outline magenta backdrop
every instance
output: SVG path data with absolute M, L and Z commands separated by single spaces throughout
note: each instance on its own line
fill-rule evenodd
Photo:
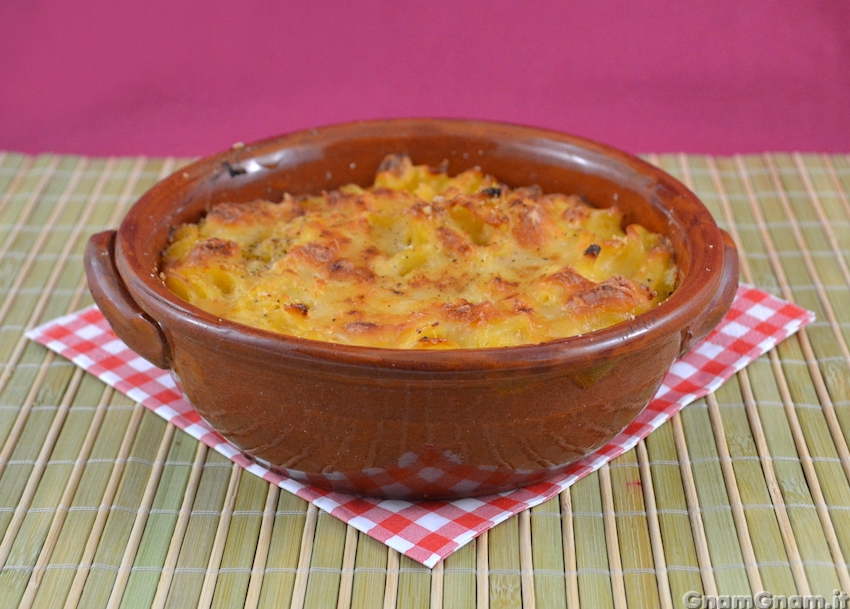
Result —
M 408 116 L 450 116 L 510 121 L 572 132 L 632 151 L 679 151 L 724 154 L 773 150 L 850 152 L 850 7 L 846 0 L 694 0 L 547 2 L 497 0 L 464 4 L 435 0 L 420 4 L 386 0 L 300 3 L 268 0 L 115 1 L 6 0 L 0 18 L 0 149 L 102 155 L 203 155 L 236 143 L 298 129 L 365 118 Z

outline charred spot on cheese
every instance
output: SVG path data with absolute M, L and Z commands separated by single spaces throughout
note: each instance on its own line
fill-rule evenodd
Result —
M 157 270 L 164 283 L 179 297 L 214 315 L 269 331 L 329 342 L 392 348 L 441 349 L 496 347 L 543 342 L 593 331 L 628 320 L 664 301 L 675 290 L 678 273 L 670 240 L 636 225 L 627 225 L 617 207 L 598 209 L 576 194 L 544 193 L 535 184 L 511 188 L 475 168 L 450 176 L 447 163 L 437 169 L 415 164 L 405 155 L 388 155 L 380 165 L 372 186 L 347 185 L 314 195 L 283 196 L 281 201 L 225 202 L 212 207 L 201 221 L 173 228 Z
M 588 280 L 571 267 L 567 266 L 546 277 L 548 281 L 559 284 L 565 288 L 574 289 L 587 289 L 593 286 L 593 282 Z
M 347 331 L 353 334 L 362 334 L 375 332 L 379 330 L 379 325 L 375 323 L 371 322 L 356 321 L 347 323 L 344 326 Z
M 188 259 L 199 264 L 205 264 L 211 262 L 222 261 L 240 256 L 241 250 L 239 244 L 233 241 L 213 237 L 199 242 L 189 253 Z
M 584 256 L 590 257 L 595 259 L 601 251 L 601 245 L 594 243 L 587 247 L 584 252 Z
M 334 249 L 322 244 L 314 242 L 310 242 L 305 244 L 294 247 L 291 251 L 292 255 L 300 257 L 314 265 L 321 266 L 332 261 L 334 258 L 335 253 Z
M 586 314 L 601 308 L 610 311 L 617 311 L 628 312 L 650 301 L 652 296 L 650 291 L 644 286 L 631 281 L 621 276 L 615 276 L 604 281 L 581 290 L 573 295 L 567 303 L 567 308 L 575 312 Z
M 514 222 L 512 230 L 513 234 L 520 246 L 531 249 L 536 248 L 543 244 L 547 237 L 548 218 L 538 204 L 532 200 L 517 199 L 511 206 L 514 218 Z
M 519 297 L 515 297 L 513 300 L 513 311 L 520 313 L 527 313 L 529 314 L 534 312 L 533 308 Z
M 371 281 L 375 279 L 375 274 L 367 268 L 357 266 L 348 260 L 344 259 L 338 259 L 329 266 L 330 274 L 333 278 L 338 280 Z
M 307 316 L 309 311 L 309 307 L 302 303 L 289 303 L 284 306 L 285 310 L 291 313 L 295 313 L 305 317 Z
M 508 281 L 496 274 L 487 284 L 488 292 L 493 295 L 496 299 L 509 297 L 518 294 L 518 290 L 520 286 L 520 282 L 516 281 Z
M 501 313 L 492 302 L 486 301 L 476 304 L 471 303 L 465 299 L 462 298 L 455 301 L 445 303 L 442 308 L 447 318 L 454 321 L 460 321 L 465 323 L 474 325 L 489 322 L 499 317 Z
M 449 250 L 460 254 L 464 254 L 472 250 L 472 246 L 469 241 L 456 231 L 450 228 L 443 226 L 439 226 L 436 230 L 438 236 L 443 245 Z

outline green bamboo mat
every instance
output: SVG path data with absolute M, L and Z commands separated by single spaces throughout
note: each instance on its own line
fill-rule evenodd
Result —
M 0 152 L 0 575 L 0 607 L 270 607 L 339 608 L 682 607 L 683 595 L 820 594 L 832 602 L 834 590 L 850 591 L 850 348 L 850 156 L 775 154 L 726 158 L 678 155 L 647 156 L 695 190 L 741 247 L 743 280 L 816 311 L 818 320 L 737 375 L 716 393 L 690 406 L 636 447 L 550 501 L 503 523 L 429 570 L 252 475 L 23 336 L 26 329 L 91 303 L 81 270 L 84 245 L 90 233 L 115 226 L 137 196 L 185 161 L 178 159 L 31 156 Z

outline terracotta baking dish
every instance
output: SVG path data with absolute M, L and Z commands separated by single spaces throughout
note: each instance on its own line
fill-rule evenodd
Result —
M 133 349 L 159 367 L 170 369 L 190 401 L 209 424 L 258 462 L 304 482 L 345 492 L 396 498 L 441 498 L 495 493 L 547 479 L 612 439 L 645 408 L 674 359 L 717 324 L 731 304 L 738 278 L 737 250 L 695 195 L 670 176 L 626 153 L 569 135 L 512 125 L 450 120 L 412 119 L 356 123 L 296 133 L 233 149 L 204 159 L 159 182 L 132 207 L 118 230 L 92 236 L 86 254 L 86 270 L 93 297 L 119 336 Z M 451 174 L 477 165 L 510 186 L 538 184 L 547 192 L 579 193 L 598 206 L 620 205 L 628 223 L 637 222 L 672 239 L 681 273 L 680 286 L 666 303 L 632 321 L 583 336 L 534 345 L 479 350 L 415 351 L 345 346 L 282 336 L 218 319 L 176 298 L 158 278 L 159 257 L 173 226 L 198 219 L 216 202 L 280 198 L 283 193 L 317 193 L 350 182 L 369 184 L 381 159 L 388 153 L 407 153 L 418 163 L 438 165 L 447 158 Z

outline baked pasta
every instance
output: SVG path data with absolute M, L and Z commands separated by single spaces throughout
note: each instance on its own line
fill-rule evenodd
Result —
M 573 194 L 545 194 L 536 186 L 509 188 L 476 168 L 451 177 L 444 171 L 413 164 L 408 157 L 393 155 L 383 161 L 370 188 L 350 184 L 316 196 L 285 197 L 279 202 L 222 203 L 212 208 L 200 222 L 176 227 L 163 254 L 160 277 L 168 288 L 184 300 L 216 316 L 266 330 L 313 340 L 390 348 L 441 349 L 501 347 L 542 342 L 592 332 L 633 318 L 666 300 L 675 287 L 678 272 L 669 239 L 635 224 L 623 227 L 623 216 L 616 208 L 596 209 Z

